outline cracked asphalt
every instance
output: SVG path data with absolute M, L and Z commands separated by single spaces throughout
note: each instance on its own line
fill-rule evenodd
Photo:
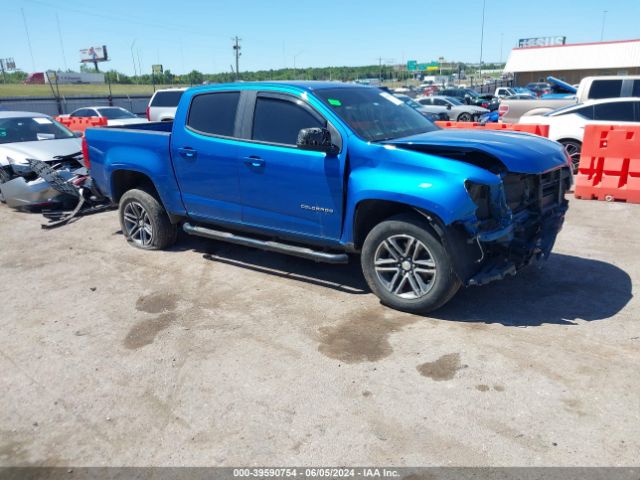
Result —
M 637 466 L 640 453 L 640 303 L 636 294 L 640 279 L 640 205 L 572 200 L 566 223 L 549 261 L 540 269 L 531 269 L 505 281 L 461 291 L 448 306 L 426 318 L 384 308 L 367 288 L 356 260 L 345 266 L 332 266 L 183 235 L 171 252 L 144 252 L 128 246 L 120 233 L 115 211 L 94 215 L 52 231 L 41 230 L 42 217 L 0 207 L 0 329 L 0 466 L 176 466 L 317 465 L 597 466 Z

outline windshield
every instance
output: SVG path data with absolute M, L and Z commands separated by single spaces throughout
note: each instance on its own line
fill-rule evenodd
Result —
M 472 97 L 477 97 L 481 96 L 474 90 L 468 89 L 463 93 L 467 94 Z
M 439 128 L 415 110 L 394 96 L 375 88 L 357 88 L 348 88 L 322 89 L 315 92 L 327 105 L 333 111 L 359 136 L 368 141 L 379 141 L 408 136 L 433 131 Z
M 134 118 L 138 118 L 134 114 L 124 109 L 120 108 L 114 108 L 103 108 L 97 109 L 100 115 L 109 119 L 119 119 Z
M 462 103 L 459 99 L 452 97 L 445 97 L 446 101 L 454 105 L 463 105 L 463 101 Z
M 74 134 L 65 127 L 47 117 L 15 117 L 13 118 L 0 118 L 0 144 L 49 140 L 58 139 L 73 138 Z

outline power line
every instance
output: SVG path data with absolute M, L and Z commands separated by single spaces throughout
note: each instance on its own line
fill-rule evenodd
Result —
M 61 33 L 61 29 L 60 24 L 58 12 L 56 12 L 56 17 L 57 27 L 59 38 L 61 49 L 63 59 L 63 63 L 66 71 L 68 69 L 64 47 L 63 38 Z

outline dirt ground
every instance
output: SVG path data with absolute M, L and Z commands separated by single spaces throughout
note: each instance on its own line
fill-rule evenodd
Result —
M 40 230 L 41 216 L 0 208 L 0 279 L 3 294 L 0 309 L 0 465 L 127 466 L 164 465 L 359 465 L 570 466 L 637 465 L 640 457 L 640 301 L 633 294 L 640 284 L 640 206 L 574 200 L 552 257 L 541 270 L 533 269 L 501 282 L 460 292 L 448 306 L 426 318 L 384 308 L 367 289 L 356 261 L 346 266 L 334 266 L 183 236 L 172 251 L 146 252 L 129 247 L 120 235 L 116 212 L 102 213 L 52 231 Z

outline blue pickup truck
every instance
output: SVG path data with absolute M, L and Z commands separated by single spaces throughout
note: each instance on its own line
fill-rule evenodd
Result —
M 503 278 L 537 259 L 548 257 L 568 209 L 564 194 L 572 182 L 567 155 L 558 143 L 524 133 L 440 129 L 396 97 L 377 88 L 331 82 L 260 82 L 203 86 L 187 90 L 181 98 L 174 121 L 87 130 L 83 149 L 97 187 L 118 206 L 122 230 L 129 243 L 143 249 L 162 249 L 174 244 L 179 226 L 189 234 L 331 263 L 343 263 L 359 253 L 365 279 L 373 292 L 389 307 L 421 314 L 438 308 L 451 299 L 461 285 L 476 285 Z

